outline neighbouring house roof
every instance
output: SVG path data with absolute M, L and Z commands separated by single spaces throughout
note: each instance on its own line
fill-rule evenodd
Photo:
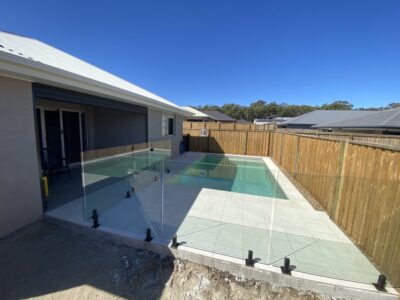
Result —
M 387 110 L 370 112 L 366 115 L 333 122 L 326 122 L 315 125 L 313 128 L 371 128 L 376 129 L 380 128 L 385 129 L 393 129 L 400 128 L 400 107 L 398 108 L 389 109 Z
M 205 118 L 210 118 L 209 116 L 200 111 L 193 108 L 189 106 L 183 106 L 182 108 L 186 110 L 191 114 L 189 118 L 202 118 L 207 119 Z
M 63 88 L 67 88 L 79 91 L 93 94 L 128 103 L 132 102 L 136 104 L 140 104 L 151 107 L 172 111 L 181 114 L 186 114 L 186 111 L 173 103 L 144 89 L 114 75 L 38 40 L 31 38 L 0 31 L 0 75 L 10 76 Z
M 284 124 L 289 125 L 310 125 L 310 126 L 319 124 L 323 123 L 339 121 L 351 118 L 361 117 L 366 115 L 371 114 L 372 111 L 368 111 L 366 110 L 362 111 L 348 110 L 316 110 L 311 112 L 301 115 L 292 119 L 288 121 L 284 122 Z
M 203 111 L 203 113 L 204 113 L 210 117 L 214 120 L 217 121 L 228 122 L 232 122 L 236 121 L 232 118 L 218 111 Z

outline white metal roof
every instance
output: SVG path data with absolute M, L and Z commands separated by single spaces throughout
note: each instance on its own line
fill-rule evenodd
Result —
M 103 70 L 38 40 L 9 33 L 0 31 L 0 74 L 2 74 L 41 83 L 51 84 L 62 87 L 68 87 L 109 97 L 126 102 L 132 102 L 152 107 L 170 110 L 179 113 L 184 114 L 185 112 L 182 108 L 163 98 Z
M 189 106 L 183 106 L 182 108 L 186 110 L 191 113 L 191 117 L 200 118 L 210 118 L 209 116 L 200 111 L 193 108 Z

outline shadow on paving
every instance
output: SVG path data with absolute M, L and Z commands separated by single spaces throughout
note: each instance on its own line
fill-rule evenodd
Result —
M 163 256 L 143 250 L 134 249 L 98 239 L 90 239 L 76 229 L 67 229 L 55 224 L 43 222 L 37 222 L 0 240 L 0 299 L 16 299 L 42 296 L 82 286 L 90 286 L 99 290 L 97 296 L 101 298 L 104 292 L 125 298 L 146 299 L 159 299 L 162 292 L 173 271 L 173 259 L 167 256 Z M 76 296 L 81 297 L 80 290 Z M 67 299 L 71 297 L 67 295 L 63 296 Z

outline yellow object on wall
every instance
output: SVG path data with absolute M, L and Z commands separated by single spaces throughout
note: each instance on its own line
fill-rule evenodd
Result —
M 49 196 L 48 181 L 48 180 L 47 176 L 44 176 L 41 178 L 43 186 L 44 196 L 47 197 Z

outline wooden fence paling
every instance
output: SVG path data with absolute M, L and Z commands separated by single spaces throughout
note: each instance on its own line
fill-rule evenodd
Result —
M 348 143 L 342 141 L 340 146 L 339 157 L 338 159 L 339 161 L 337 176 L 335 185 L 335 189 L 332 208 L 329 214 L 332 220 L 333 220 L 338 223 L 338 212 L 340 207 L 339 198 L 340 192 L 343 187 L 342 183 L 344 182 L 341 180 L 344 176 L 345 165 L 344 161 L 344 157 L 346 157 Z
M 183 121 L 183 129 L 197 129 L 204 128 L 208 129 L 227 130 L 237 131 L 238 130 L 247 131 L 245 130 L 252 131 L 267 131 L 276 129 L 276 123 L 267 124 L 261 125 L 257 125 L 249 123 L 250 124 L 242 124 L 234 122 L 193 122 Z
M 248 141 L 248 131 L 246 131 L 245 147 L 245 149 L 244 154 L 247 155 Z
M 182 132 L 186 135 L 189 135 L 189 151 L 225 153 L 247 155 L 266 156 L 268 153 L 268 147 L 269 133 L 265 131 L 244 131 L 222 130 L 208 130 L 208 137 L 200 137 L 200 129 L 189 129 L 185 128 Z

